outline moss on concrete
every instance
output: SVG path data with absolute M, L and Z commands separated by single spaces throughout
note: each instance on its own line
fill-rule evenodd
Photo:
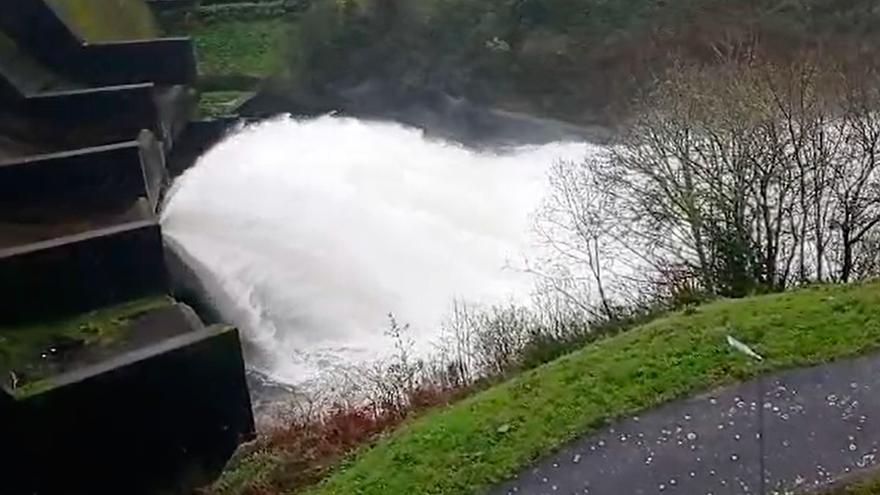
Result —
M 76 34 L 86 41 L 93 42 L 99 42 L 156 38 L 160 33 L 151 11 L 143 0 L 45 0 L 52 7 Z
M 201 116 L 206 118 L 227 115 L 239 104 L 244 102 L 250 96 L 254 94 L 253 92 L 235 91 L 214 91 L 212 92 L 205 92 L 200 95 L 199 106 Z
M 0 327 L 0 383 L 16 393 L 30 393 L 40 388 L 40 384 L 53 369 L 52 364 L 56 359 L 63 358 L 64 352 L 95 346 L 110 346 L 120 338 L 128 322 L 132 319 L 147 312 L 170 306 L 173 302 L 165 296 L 156 296 L 137 300 L 106 308 L 63 320 L 24 325 Z

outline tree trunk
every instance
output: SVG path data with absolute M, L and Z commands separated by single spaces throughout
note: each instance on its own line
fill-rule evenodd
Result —
M 840 275 L 841 282 L 845 283 L 849 282 L 852 273 L 853 265 L 853 241 L 849 229 L 844 229 L 842 233 L 843 255 L 841 270 L 841 277 Z

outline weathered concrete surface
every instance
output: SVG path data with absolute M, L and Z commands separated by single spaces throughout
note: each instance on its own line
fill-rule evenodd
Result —
M 51 378 L 46 388 L 18 398 L 11 407 L 0 408 L 0 418 L 6 410 L 14 429 L 5 433 L 0 425 L 0 438 L 10 457 L 4 467 L 4 481 L 0 483 L 0 493 L 11 495 L 151 495 L 159 493 L 192 493 L 194 487 L 204 485 L 217 475 L 240 442 L 253 437 L 254 426 L 237 330 L 218 327 L 197 329 L 185 319 L 164 319 L 165 323 L 176 328 L 162 330 L 178 334 L 94 364 L 84 366 Z
M 575 494 L 618 495 L 672 493 L 692 495 L 761 494 L 762 444 L 763 439 L 765 480 L 764 493 L 777 494 L 806 491 L 828 485 L 836 479 L 874 466 L 878 461 L 880 438 L 880 353 L 870 356 L 809 368 L 776 373 L 757 380 L 721 389 L 710 394 L 672 403 L 639 416 L 622 420 L 597 433 L 575 441 L 520 473 L 516 478 L 490 490 L 491 495 L 514 494 Z
M 34 210 L 72 210 L 101 207 L 108 210 L 133 203 L 143 197 L 148 199 L 153 209 L 157 209 L 161 188 L 164 184 L 166 175 L 161 145 L 149 131 L 143 131 L 137 140 L 64 152 L 29 156 L 14 160 L 0 160 L 0 219 L 8 217 L 10 212 Z
M 100 86 L 129 84 L 148 81 L 160 85 L 193 84 L 197 74 L 195 56 L 191 40 L 184 38 L 155 38 L 147 33 L 155 31 L 142 24 L 153 24 L 145 3 L 136 1 L 110 2 L 103 0 L 52 0 L 52 6 L 42 0 L 0 2 L 0 29 L 24 51 L 52 70 L 69 78 Z M 132 17 L 142 17 L 141 29 L 132 29 L 134 25 L 124 21 Z M 107 21 L 118 10 L 128 11 L 128 14 L 116 15 L 113 23 Z M 68 8 L 60 8 L 61 4 L 70 4 Z
M 0 250 L 0 323 L 12 323 L 66 316 L 150 295 L 167 293 L 167 285 L 160 228 L 154 219 L 123 224 L 40 242 Z

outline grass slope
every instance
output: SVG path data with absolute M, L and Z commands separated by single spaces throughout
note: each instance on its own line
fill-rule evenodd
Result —
M 214 22 L 197 25 L 190 28 L 186 34 L 192 36 L 198 56 L 200 73 L 204 75 L 243 75 L 261 77 L 269 76 L 281 70 L 284 63 L 283 52 L 292 24 L 283 18 L 261 20 Z
M 278 18 L 260 19 L 230 19 L 195 22 L 187 25 L 177 22 L 166 21 L 164 28 L 167 33 L 192 36 L 197 53 L 201 92 L 199 107 L 203 118 L 225 114 L 239 99 L 254 89 L 256 80 L 278 74 L 285 70 L 285 49 L 290 40 L 292 31 L 296 26 L 289 17 Z
M 470 494 L 500 480 L 537 457 L 572 438 L 598 428 L 607 421 L 687 394 L 779 368 L 818 363 L 880 347 L 880 283 L 859 285 L 814 287 L 790 293 L 711 303 L 694 311 L 671 315 L 615 337 L 601 341 L 449 407 L 421 416 L 354 456 L 323 483 L 307 491 L 313 495 L 338 494 Z M 729 349 L 724 340 L 729 333 L 750 344 L 767 359 L 758 365 Z
M 876 475 L 869 477 L 864 480 L 856 482 L 846 487 L 825 492 L 821 495 L 880 495 L 880 476 Z

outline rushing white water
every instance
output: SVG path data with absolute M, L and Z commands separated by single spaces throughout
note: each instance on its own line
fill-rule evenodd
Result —
M 311 120 L 282 118 L 245 128 L 222 141 L 176 182 L 162 214 L 164 233 L 196 263 L 225 317 L 239 326 L 262 355 L 253 365 L 279 380 L 295 384 L 314 378 L 323 367 L 380 357 L 389 344 L 384 337 L 390 312 L 402 323 L 408 323 L 419 344 L 434 340 L 454 298 L 484 304 L 526 299 L 533 285 L 530 277 L 515 268 L 531 250 L 530 219 L 546 191 L 548 169 L 557 160 L 581 159 L 590 147 L 583 143 L 560 143 L 513 149 L 502 154 L 473 151 L 453 144 L 427 139 L 420 131 L 394 124 L 369 122 L 329 116 Z

